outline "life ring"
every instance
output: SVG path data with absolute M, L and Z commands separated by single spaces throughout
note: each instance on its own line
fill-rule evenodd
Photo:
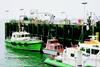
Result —
M 15 42 L 11 42 L 12 45 L 16 45 L 16 43 Z
M 13 44 L 15 47 L 17 45 L 14 41 Z
M 13 42 L 10 43 L 13 45 Z
M 17 44 L 20 46 L 23 44 L 19 43 Z

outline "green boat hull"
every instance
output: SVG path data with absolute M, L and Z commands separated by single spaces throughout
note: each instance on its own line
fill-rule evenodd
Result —
M 48 64 L 53 65 L 59 67 L 74 67 L 72 65 L 61 63 L 63 62 L 58 61 L 53 59 L 47 58 L 44 62 Z
M 53 59 L 47 58 L 44 62 L 51 65 L 59 67 L 75 67 L 69 64 L 65 64 L 60 61 Z M 87 66 L 83 66 L 86 67 L 94 67 L 90 65 L 85 65 Z
M 8 40 L 5 40 L 6 46 L 11 47 L 17 49 L 30 50 L 41 51 L 42 50 L 43 42 L 41 40 L 29 41 L 11 41 L 10 39 L 6 39 Z

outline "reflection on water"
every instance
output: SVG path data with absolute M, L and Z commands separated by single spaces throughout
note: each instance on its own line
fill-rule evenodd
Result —
M 0 53 L 0 67 L 51 67 L 51 66 L 44 63 L 44 60 L 48 57 L 50 57 L 48 55 L 40 53 L 41 52 L 28 51 L 15 49 L 8 47 L 2 47 L 1 46 L 2 50 Z

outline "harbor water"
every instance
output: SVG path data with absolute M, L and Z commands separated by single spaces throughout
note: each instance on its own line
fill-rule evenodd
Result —
M 41 52 L 28 51 L 15 49 L 7 47 L 5 47 L 5 44 L 1 44 L 0 42 L 0 67 L 51 67 L 51 66 L 44 63 L 44 60 L 48 57 L 50 57 L 48 55 L 40 53 Z
M 5 50 L 3 54 L 0 54 L 0 67 L 51 67 L 43 62 L 45 61 L 43 60 L 47 59 L 45 58 L 49 56 L 46 56 L 48 55 L 42 54 L 39 52 L 27 51 L 21 50 L 17 50 L 9 48 L 5 48 Z

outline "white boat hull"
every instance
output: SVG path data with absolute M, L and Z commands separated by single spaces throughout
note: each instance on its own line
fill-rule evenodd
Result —
M 57 55 L 58 53 L 58 52 L 54 50 L 44 49 L 43 48 L 43 53 L 53 55 Z

